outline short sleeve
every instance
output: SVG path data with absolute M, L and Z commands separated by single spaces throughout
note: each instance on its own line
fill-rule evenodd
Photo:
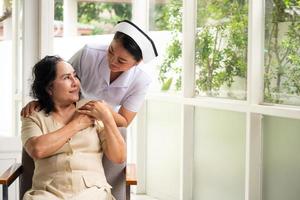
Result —
M 133 88 L 129 95 L 128 95 L 126 99 L 122 105 L 123 106 L 128 110 L 132 112 L 138 112 L 138 111 L 142 105 L 144 101 L 145 96 L 148 90 L 150 83 L 142 85 L 140 85 L 136 86 L 138 87 Z
M 81 72 L 81 60 L 84 49 L 84 47 L 78 51 L 69 59 L 68 63 L 70 63 L 72 65 L 76 72 L 79 77 L 81 77 L 82 73 Z
M 42 131 L 39 125 L 38 126 L 38 122 L 34 117 L 31 117 L 27 118 L 22 118 L 21 136 L 21 138 L 23 146 L 26 144 L 27 140 L 31 138 L 31 137 L 38 136 L 42 135 Z

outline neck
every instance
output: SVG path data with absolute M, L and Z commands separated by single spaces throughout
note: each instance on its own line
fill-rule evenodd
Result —
M 111 83 L 119 77 L 123 72 L 112 72 L 111 70 L 110 77 L 110 83 Z
M 72 119 L 74 112 L 75 114 L 76 108 L 75 104 L 72 103 L 72 104 L 65 105 L 55 104 L 54 109 L 52 113 L 52 114 L 56 121 L 57 121 L 63 124 L 66 124 Z

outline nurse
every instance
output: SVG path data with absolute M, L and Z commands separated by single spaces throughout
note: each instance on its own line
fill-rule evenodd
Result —
M 149 36 L 136 25 L 128 20 L 118 22 L 114 29 L 115 36 L 109 46 L 99 45 L 86 45 L 73 56 L 69 62 L 75 69 L 81 81 L 82 89 L 82 94 L 84 98 L 89 99 L 102 100 L 110 105 L 110 108 L 116 122 L 119 127 L 126 127 L 131 123 L 142 104 L 152 78 L 140 67 L 158 56 L 157 50 L 153 41 Z M 37 106 L 37 102 L 32 102 L 22 109 L 21 116 L 28 116 Z M 89 112 L 93 109 L 93 105 L 86 108 L 86 112 Z

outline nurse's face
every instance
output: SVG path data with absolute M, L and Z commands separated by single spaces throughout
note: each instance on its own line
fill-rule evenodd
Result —
M 134 58 L 122 45 L 119 41 L 115 40 L 113 40 L 110 45 L 108 51 L 108 59 L 109 67 L 112 72 L 123 72 L 128 70 L 139 63 Z

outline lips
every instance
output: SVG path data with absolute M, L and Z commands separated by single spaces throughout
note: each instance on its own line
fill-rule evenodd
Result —
M 70 93 L 78 93 L 79 91 L 79 89 L 74 90 L 68 92 Z

